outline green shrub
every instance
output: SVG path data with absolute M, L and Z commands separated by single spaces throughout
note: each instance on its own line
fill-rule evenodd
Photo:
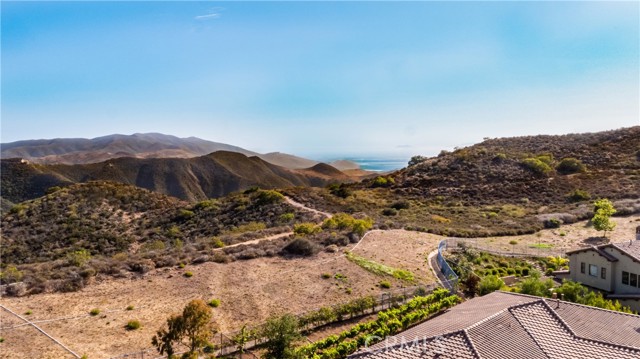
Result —
M 31 315 L 33 313 L 32 310 L 28 310 L 23 314 L 27 315 Z
M 93 309 L 88 313 L 92 316 L 98 316 L 96 315 L 100 314 L 100 309 L 96 308 Z
M 220 306 L 221 302 L 219 299 L 211 299 L 207 304 L 212 307 L 214 308 L 218 308 Z
M 385 289 L 389 289 L 391 287 L 391 283 L 388 281 L 381 281 L 379 284 L 380 287 Z
M 386 187 L 391 185 L 395 183 L 394 179 L 390 177 L 386 177 L 378 176 L 373 181 L 371 186 L 374 187 Z
M 396 209 L 396 210 L 409 209 L 411 206 L 410 202 L 406 200 L 401 200 L 393 203 L 390 207 Z
M 507 158 L 506 154 L 502 153 L 497 153 L 493 158 L 492 160 L 499 163 L 502 162 L 507 159 Z
M 382 210 L 382 214 L 386 216 L 396 216 L 398 213 L 399 212 L 395 209 L 393 208 L 386 208 Z
M 314 245 L 312 242 L 305 238 L 297 238 L 283 248 L 283 251 L 293 255 L 310 256 L 316 254 L 319 250 L 318 246 Z
M 161 251 L 165 249 L 166 247 L 165 243 L 161 240 L 157 240 L 153 241 L 146 242 L 142 245 L 141 250 L 141 251 L 145 252 L 150 251 Z
M 206 200 L 199 202 L 193 207 L 197 210 L 202 210 L 216 207 L 216 201 L 214 200 Z
M 134 308 L 134 306 L 132 305 L 130 305 L 126 307 L 127 312 L 128 311 L 132 311 Z
M 479 295 L 485 295 L 500 289 L 504 284 L 504 283 L 501 279 L 494 275 L 489 275 L 482 278 L 478 286 L 479 290 Z
M 320 276 L 324 279 L 327 279 L 331 278 L 331 274 L 327 273 L 324 273 Z
M 136 320 L 129 320 L 125 326 L 125 329 L 130 331 L 139 329 L 141 326 L 141 325 L 140 321 Z
M 579 160 L 575 158 L 563 158 L 556 168 L 557 171 L 562 174 L 566 174 L 581 173 L 586 172 L 586 166 Z
M 214 237 L 210 240 L 212 240 L 212 244 L 214 248 L 223 248 L 225 245 L 223 241 L 218 237 Z
M 525 158 L 521 163 L 523 166 L 534 173 L 541 175 L 545 175 L 552 171 L 552 169 L 549 165 L 538 158 Z
M 184 209 L 180 209 L 178 212 L 177 219 L 181 221 L 185 221 L 193 217 L 196 214 L 192 211 Z
M 269 204 L 282 202 L 284 199 L 283 195 L 277 191 L 273 190 L 258 190 L 256 196 L 255 195 L 256 200 L 256 204 L 261 206 Z
M 289 222 L 295 219 L 295 214 L 293 213 L 285 213 L 280 216 L 280 221 L 285 222 Z
M 552 165 L 554 161 L 554 157 L 552 154 L 548 153 L 544 154 L 541 154 L 535 157 L 537 159 L 546 164 L 550 166 Z
M 577 202 L 589 200 L 591 196 L 588 192 L 580 189 L 575 189 L 574 191 L 569 193 L 566 197 L 568 201 L 573 202 Z
M 543 223 L 544 227 L 549 229 L 558 228 L 560 227 L 562 223 L 559 219 L 553 218 L 546 220 Z
M 330 193 L 335 196 L 342 198 L 346 198 L 352 195 L 352 193 L 349 187 L 345 184 L 333 184 L 328 187 Z
M 185 278 L 186 277 L 189 278 L 193 276 L 193 273 L 189 271 L 188 271 L 183 274 Z
M 16 266 L 12 265 L 8 265 L 5 269 L 4 271 L 0 272 L 0 279 L 3 284 L 8 284 L 21 281 L 23 279 L 24 275 L 22 271 L 18 270 Z
M 91 255 L 89 251 L 85 249 L 81 249 L 67 254 L 67 259 L 71 265 L 73 265 L 77 267 L 81 267 L 82 266 L 91 259 Z
M 314 223 L 305 222 L 307 223 L 302 223 L 294 225 L 294 233 L 300 235 L 310 235 L 318 233 L 323 229 Z

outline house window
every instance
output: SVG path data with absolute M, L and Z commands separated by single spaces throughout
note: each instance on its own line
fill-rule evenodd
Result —
M 606 268 L 602 267 L 601 270 L 601 277 L 602 279 L 606 279 Z
M 637 287 L 638 285 L 638 278 L 637 274 L 633 273 L 630 273 L 630 277 L 629 284 L 630 286 Z
M 589 275 L 592 276 L 597 277 L 599 273 L 599 269 L 598 266 L 591 264 L 589 266 Z
M 585 272 L 585 264 L 586 263 L 582 262 L 580 264 L 580 271 L 583 275 Z
M 629 281 L 630 273 L 625 271 L 623 271 L 622 274 L 622 284 L 629 285 Z

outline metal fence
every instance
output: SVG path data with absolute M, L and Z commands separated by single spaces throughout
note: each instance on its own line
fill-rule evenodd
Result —
M 448 244 L 447 240 L 441 240 L 438 246 L 437 263 L 441 273 L 444 277 L 444 279 L 440 278 L 443 283 L 451 293 L 457 292 L 457 287 L 459 279 L 458 275 L 454 272 L 446 261 L 442 253 L 447 250 L 447 246 Z

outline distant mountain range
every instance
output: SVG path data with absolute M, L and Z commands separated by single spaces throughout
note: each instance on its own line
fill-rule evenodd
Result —
M 68 138 L 28 140 L 0 144 L 1 151 L 0 157 L 4 159 L 11 158 L 20 158 L 41 164 L 85 164 L 102 162 L 111 159 L 124 157 L 143 158 L 189 158 L 198 157 L 218 151 L 226 151 L 239 153 L 249 156 L 256 156 L 272 164 L 291 169 L 300 169 L 309 168 L 321 162 L 277 152 L 262 154 L 247 150 L 243 148 L 227 144 L 209 141 L 194 137 L 182 138 L 174 136 L 156 133 L 137 133 L 132 135 L 115 134 L 91 139 L 77 138 Z M 341 160 L 329 164 L 340 170 L 353 170 L 360 168 L 355 162 Z

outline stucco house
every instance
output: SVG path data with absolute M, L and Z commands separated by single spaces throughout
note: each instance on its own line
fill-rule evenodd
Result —
M 625 242 L 612 243 L 596 246 L 587 247 L 567 252 L 570 262 L 570 269 L 569 276 L 571 280 L 579 282 L 590 287 L 604 291 L 607 298 L 619 300 L 624 305 L 630 307 L 634 310 L 640 312 L 640 226 L 636 230 L 636 239 Z

